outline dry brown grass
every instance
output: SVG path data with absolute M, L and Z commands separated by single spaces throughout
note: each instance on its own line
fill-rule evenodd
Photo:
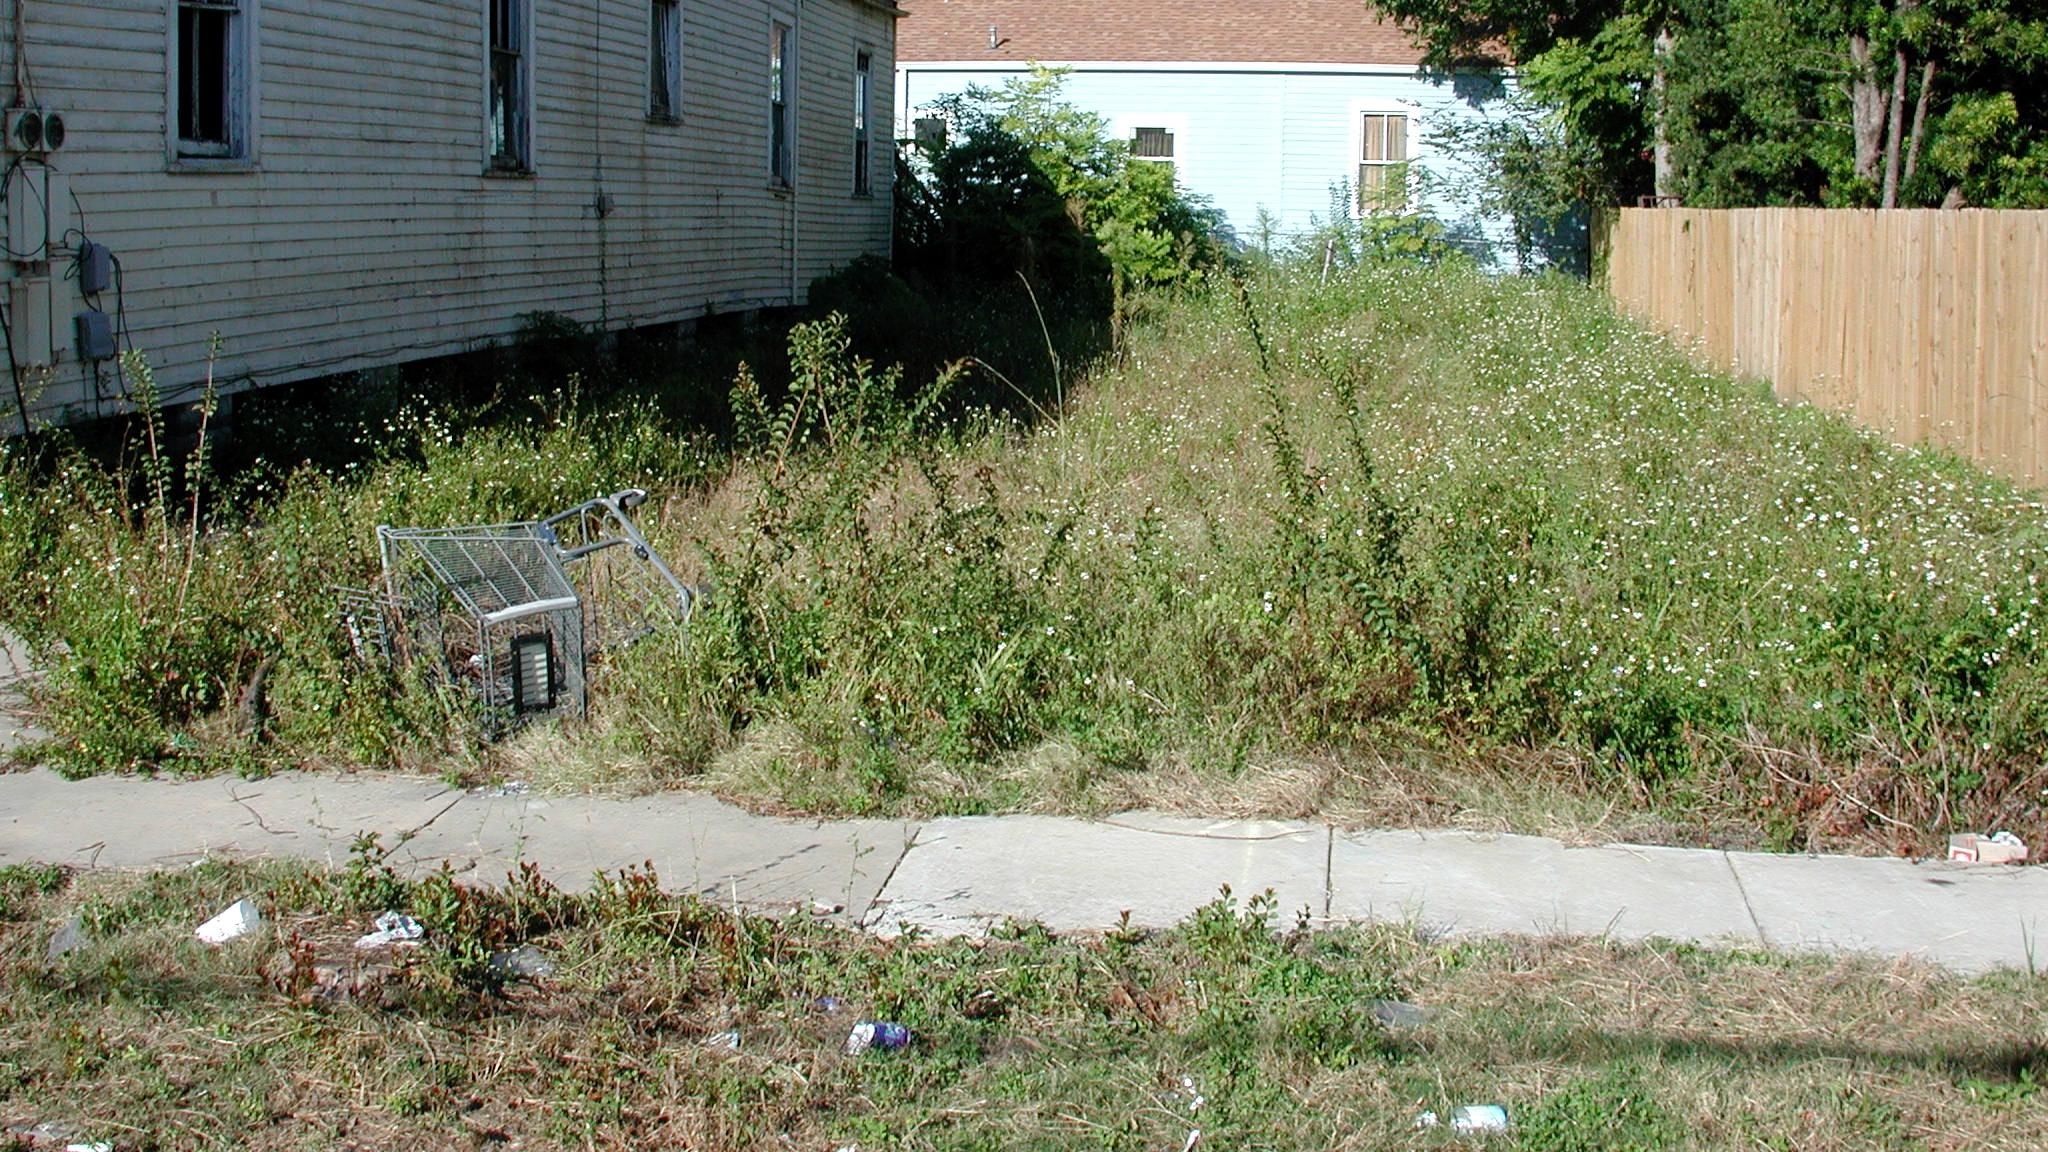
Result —
M 1486 946 L 1487 960 L 1437 972 L 1414 971 L 1416 985 L 1443 1013 L 1429 1045 L 1434 1057 L 1500 1075 L 1509 1093 L 1539 1098 L 1590 1061 L 1621 1061 L 1654 1068 L 1664 1106 L 1687 1115 L 1699 1147 L 1739 1147 L 1748 1132 L 1781 1134 L 1795 1148 L 2038 1148 L 2048 1144 L 2048 1113 L 2024 1093 L 2009 1105 L 1984 1106 L 1986 1095 L 2045 1069 L 2039 1036 L 2048 990 L 2039 979 L 1998 978 L 1971 983 L 1913 962 L 1729 957 L 1680 949 L 1627 947 L 1589 940 L 1516 939 Z
M 1580 939 L 1439 940 L 1396 926 L 1276 940 L 1215 914 L 1144 942 L 1104 939 L 884 943 L 808 923 L 738 922 L 683 900 L 614 911 L 541 936 L 556 976 L 482 997 L 453 986 L 426 960 L 374 1002 L 300 1003 L 276 979 L 278 948 L 262 940 L 209 950 L 188 939 L 192 918 L 231 893 L 255 893 L 281 931 L 344 942 L 360 917 L 303 908 L 322 881 L 300 867 L 209 866 L 161 876 L 85 875 L 43 896 L 27 875 L 0 870 L 0 1125 L 52 1123 L 123 1148 L 828 1148 L 891 1142 L 907 1148 L 1074 1145 L 1178 1146 L 1195 1125 L 1235 1148 L 1461 1147 L 1452 1136 L 1409 1127 L 1417 1112 L 1482 1101 L 1507 1105 L 1529 1149 L 2026 1149 L 2048 1145 L 2048 1111 L 2041 1104 L 2048 980 L 2011 973 L 1970 981 L 1918 964 L 1787 957 Z M 1376 1038 L 1354 1059 L 1315 1054 L 1385 989 L 1431 1012 L 1421 1028 Z M 850 1060 L 840 1050 L 850 1018 L 874 1011 L 916 1021 L 923 1038 L 902 1057 Z M 52 966 L 41 955 L 51 925 L 81 908 L 92 926 L 86 949 Z M 828 991 L 852 1001 L 844 1014 L 817 1013 L 809 999 Z M 1183 1078 L 1209 1097 L 1208 1110 L 1191 1117 Z M 706 1041 L 730 1029 L 742 1036 L 737 1051 Z

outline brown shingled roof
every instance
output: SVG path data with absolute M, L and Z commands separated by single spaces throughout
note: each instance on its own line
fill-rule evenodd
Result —
M 898 61 L 986 61 L 992 63 L 1095 61 L 1278 62 L 1417 65 L 1423 55 L 1403 29 L 1378 17 L 1365 0 L 1267 0 L 1261 4 L 1215 0 L 899 0 L 908 17 L 898 25 Z M 990 51 L 990 27 L 994 26 L 1000 47 Z

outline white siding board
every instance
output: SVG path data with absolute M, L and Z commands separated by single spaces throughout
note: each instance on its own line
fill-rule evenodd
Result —
M 856 0 L 802 0 L 796 78 L 799 187 L 793 200 L 767 188 L 766 9 L 742 0 L 692 0 L 685 9 L 682 123 L 653 125 L 645 117 L 646 0 L 535 0 L 535 177 L 509 180 L 483 176 L 483 0 L 261 0 L 258 164 L 248 171 L 170 171 L 165 157 L 168 0 L 41 0 L 29 11 L 28 48 L 41 103 L 67 111 L 73 142 L 51 161 L 69 174 L 88 231 L 123 259 L 128 324 L 170 395 L 200 380 L 211 333 L 225 341 L 218 376 L 232 382 L 271 382 L 477 346 L 509 336 L 526 314 L 543 309 L 615 326 L 674 321 L 717 309 L 785 304 L 813 278 L 863 253 L 887 255 L 890 224 L 886 133 L 877 132 L 874 198 L 851 198 L 851 75 L 856 42 L 875 51 L 876 107 L 886 116 L 893 65 L 893 21 Z M 113 389 L 111 370 L 98 381 L 64 349 L 41 411 L 51 416 Z M 76 289 L 57 283 L 58 343 L 66 345 Z M 598 220 L 599 171 L 614 212 Z M 0 43 L 0 77 L 11 73 L 12 44 Z

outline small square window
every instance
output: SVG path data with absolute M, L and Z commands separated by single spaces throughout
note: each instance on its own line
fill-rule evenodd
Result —
M 1175 159 L 1175 133 L 1163 127 L 1140 127 L 1135 129 L 1132 144 L 1133 154 L 1140 159 L 1171 162 Z

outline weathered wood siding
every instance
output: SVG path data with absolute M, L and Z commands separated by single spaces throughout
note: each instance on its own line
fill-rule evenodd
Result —
M 27 0 L 25 38 L 37 103 L 66 112 L 70 142 L 49 161 L 67 177 L 78 208 L 71 221 L 121 258 L 128 329 L 171 397 L 203 378 L 211 336 L 222 341 L 217 377 L 236 389 L 462 350 L 509 336 L 528 312 L 549 311 L 615 329 L 801 300 L 811 279 L 865 253 L 887 256 L 891 224 L 886 116 L 892 97 L 894 21 L 881 5 L 855 0 L 683 0 L 682 122 L 656 124 L 647 117 L 648 0 L 533 0 L 533 176 L 485 176 L 485 0 L 256 0 L 255 161 L 244 171 L 185 171 L 168 159 L 166 60 L 176 0 Z M 111 365 L 95 376 L 72 349 L 71 317 L 82 305 L 59 260 L 53 267 L 56 364 L 32 382 L 39 419 L 85 419 L 118 408 Z M 768 43 L 774 18 L 797 28 L 797 177 L 793 194 L 769 186 Z M 853 196 L 853 68 L 859 46 L 873 52 L 874 107 L 884 110 L 871 196 Z M 0 37 L 0 77 L 12 77 L 12 35 Z

